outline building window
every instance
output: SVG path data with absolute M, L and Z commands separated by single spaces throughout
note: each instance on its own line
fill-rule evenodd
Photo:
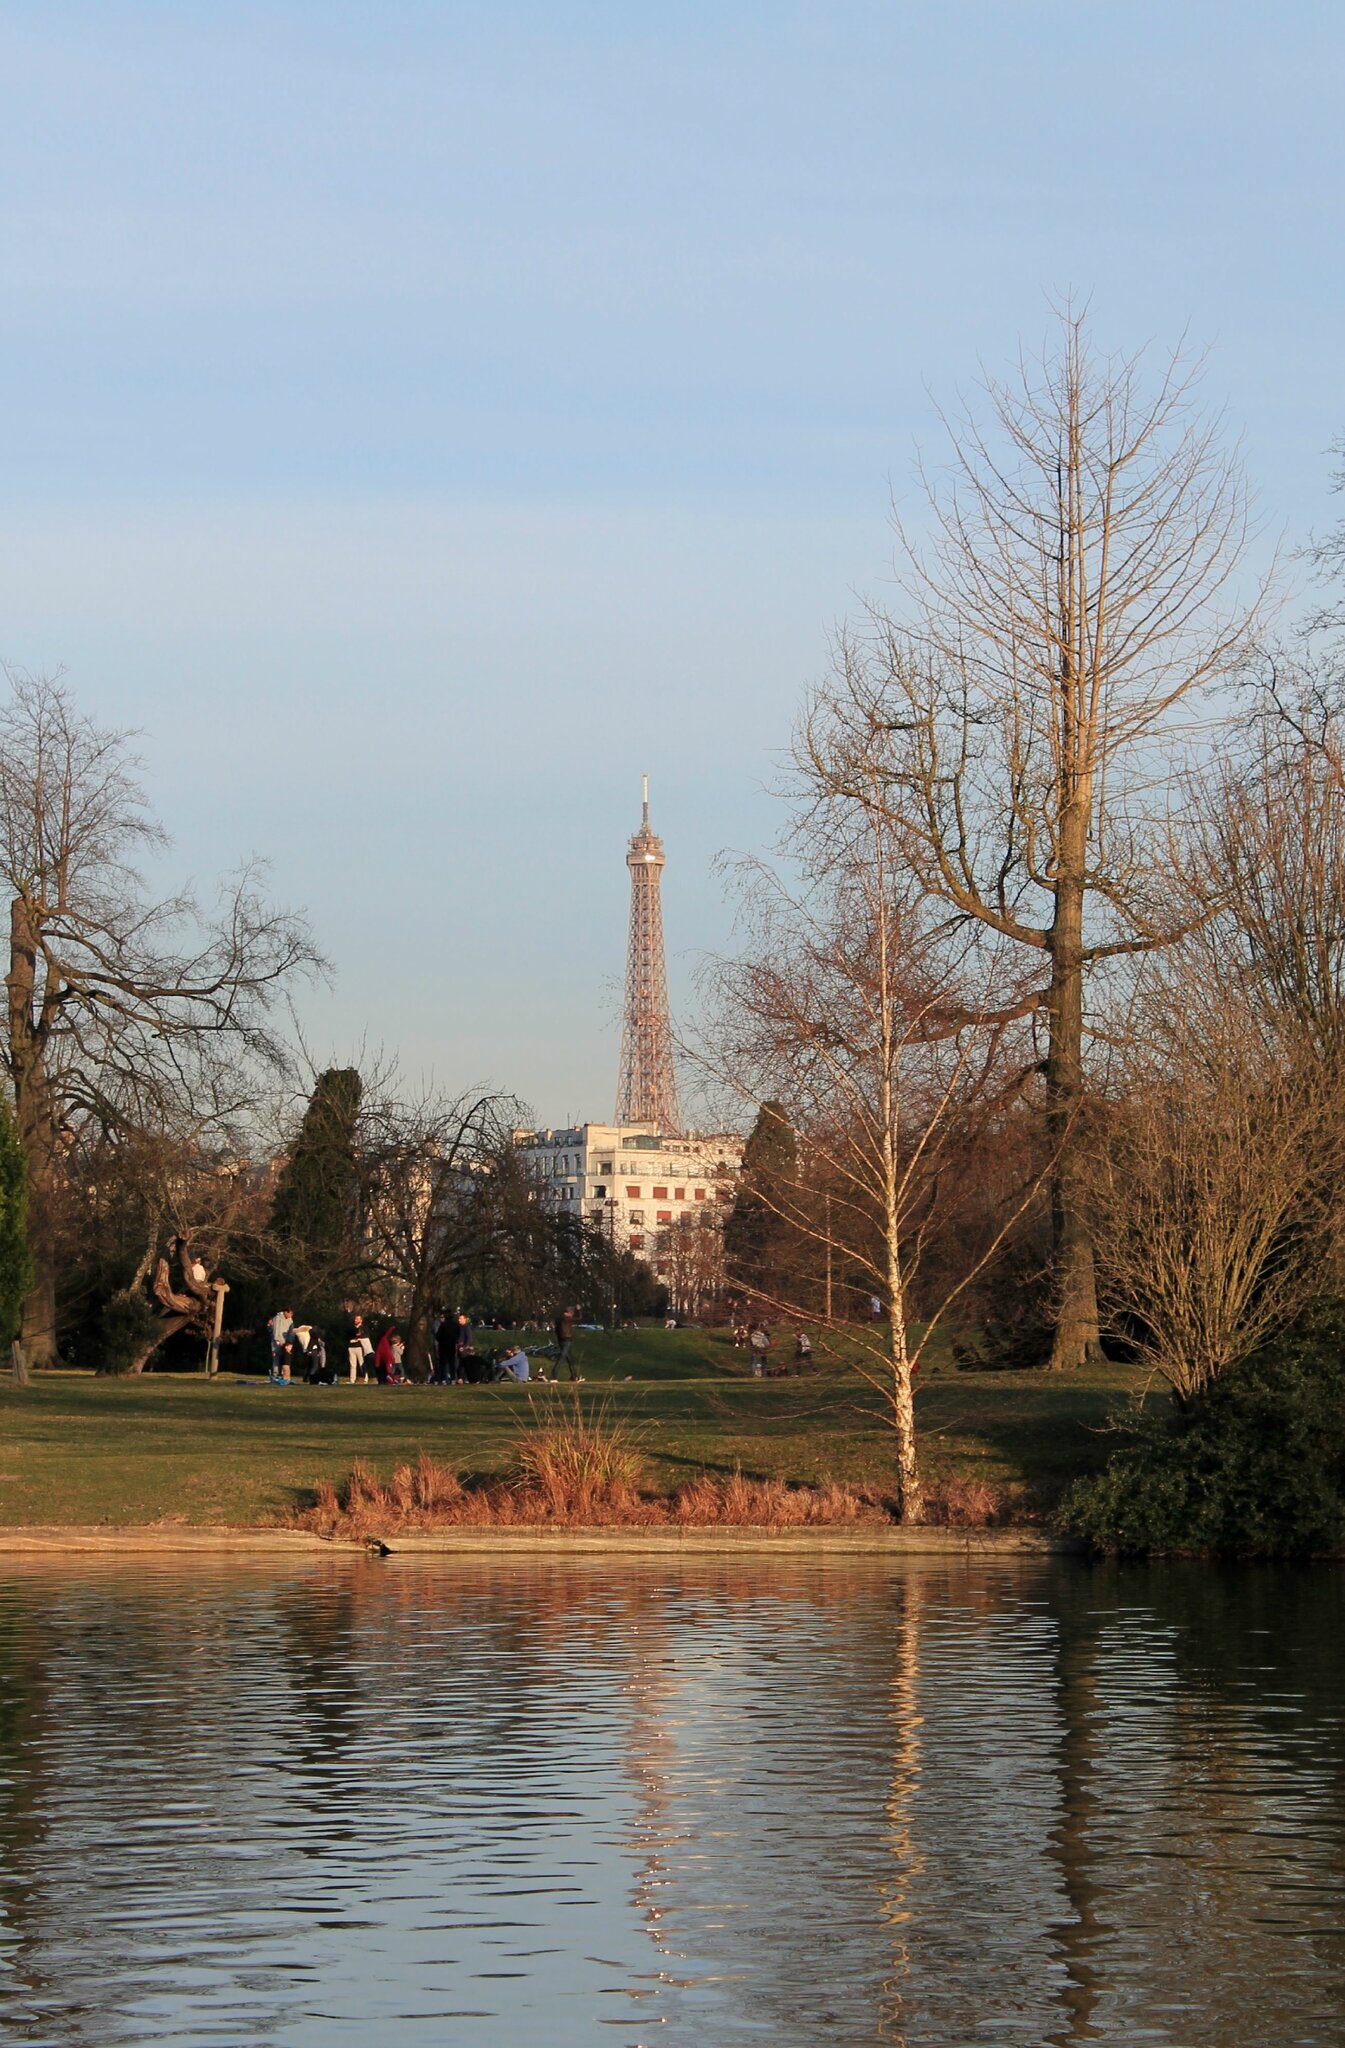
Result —
M 627 1199 L 638 1200 L 642 1192 L 638 1185 L 627 1185 L 626 1190 Z
M 600 1184 L 594 1188 L 594 1194 L 596 1198 L 605 1198 L 607 1193 L 606 1185 Z
M 609 1177 L 614 1173 L 614 1163 L 611 1161 L 602 1161 L 599 1166 L 599 1170 L 602 1175 Z
M 638 1225 L 642 1226 L 644 1222 L 644 1213 L 642 1209 L 634 1209 L 630 1211 L 628 1221 L 633 1225 Z
M 639 1250 L 643 1248 L 644 1244 L 644 1239 L 643 1235 L 631 1234 L 628 1239 L 628 1243 L 631 1250 Z
M 724 1188 L 720 1188 L 716 1190 L 716 1197 L 719 1202 L 726 1204 L 730 1202 L 732 1198 L 731 1191 Z
M 679 1202 L 684 1202 L 687 1200 L 685 1187 L 676 1187 L 674 1190 L 674 1198 Z
M 668 1188 L 665 1186 L 654 1186 L 653 1191 L 653 1200 L 668 1200 Z
M 706 1200 L 706 1189 L 698 1186 L 695 1190 L 695 1198 L 697 1202 Z
M 669 1224 L 672 1220 L 671 1212 L 667 1210 L 658 1210 L 656 1219 L 659 1224 Z

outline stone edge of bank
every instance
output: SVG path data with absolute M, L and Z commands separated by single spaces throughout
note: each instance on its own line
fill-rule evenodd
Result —
M 661 1554 L 825 1551 L 856 1556 L 922 1555 L 954 1557 L 1025 1554 L 1065 1554 L 1078 1548 L 1068 1540 L 1036 1528 L 956 1528 L 932 1526 L 870 1530 L 734 1528 L 634 1529 L 465 1528 L 431 1532 L 410 1531 L 373 1542 L 328 1539 L 305 1530 L 168 1525 L 93 1526 L 21 1525 L 0 1528 L 0 1557 L 93 1553 L 153 1554 L 162 1557 L 250 1552 L 274 1555 L 433 1555 L 468 1552 L 515 1555 L 541 1552 L 567 1555 L 615 1552 Z

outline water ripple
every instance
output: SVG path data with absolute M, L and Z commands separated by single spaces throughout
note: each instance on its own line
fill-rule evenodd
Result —
M 308 2048 L 378 2037 L 381 2048 L 513 2043 L 860 2044 L 947 2048 L 983 2043 L 1338 2044 L 1345 2036 L 1345 1681 L 1338 1574 L 848 1562 L 473 1559 L 322 1561 L 312 1567 L 12 1568 L 0 1586 L 0 2039 L 59 2048 L 227 2044 Z

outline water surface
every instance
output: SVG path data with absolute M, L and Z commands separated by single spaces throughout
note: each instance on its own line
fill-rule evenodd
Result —
M 974 2043 L 1337 2044 L 1345 2040 L 1345 1596 L 1334 1570 L 1228 1572 L 1023 1561 L 956 1566 L 815 1559 L 325 1559 L 304 1566 L 11 1566 L 0 1584 L 0 2039 L 45 2044 L 276 2044 L 285 2048 L 635 2044 L 890 2043 L 948 2048 Z

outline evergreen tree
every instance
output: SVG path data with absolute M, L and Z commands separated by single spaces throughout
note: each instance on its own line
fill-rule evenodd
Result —
M 328 1069 L 318 1077 L 287 1163 L 278 1179 L 269 1222 L 271 1260 L 277 1279 L 312 1310 L 328 1311 L 353 1265 L 353 1238 L 357 1209 L 356 1129 L 362 1095 L 362 1079 L 355 1069 Z
M 780 1212 L 797 1177 L 797 1145 L 795 1133 L 782 1104 L 770 1099 L 762 1104 L 744 1151 L 741 1178 L 724 1230 L 725 1258 L 730 1277 L 736 1283 L 768 1296 L 778 1292 L 790 1232 Z
M 31 1282 L 32 1264 L 26 1240 L 27 1204 L 27 1179 L 23 1152 L 8 1103 L 0 1096 L 0 1345 L 5 1351 L 19 1331 L 23 1301 Z

